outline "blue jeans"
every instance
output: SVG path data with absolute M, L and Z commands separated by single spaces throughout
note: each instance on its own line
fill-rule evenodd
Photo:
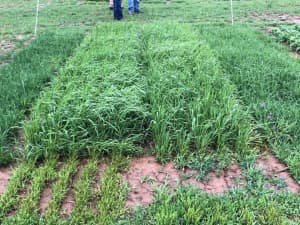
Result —
M 138 0 L 128 0 L 128 11 L 131 12 L 138 12 L 140 9 L 140 1 Z
M 121 20 L 123 17 L 122 9 L 121 4 L 122 6 L 122 0 L 113 0 L 114 17 L 114 19 Z

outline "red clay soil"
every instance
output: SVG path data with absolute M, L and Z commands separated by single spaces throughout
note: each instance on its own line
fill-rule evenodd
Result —
M 50 201 L 51 201 L 52 197 L 51 185 L 49 184 L 47 184 L 45 188 L 46 189 L 44 189 L 39 202 L 39 210 L 41 214 L 44 214 L 47 208 Z
M 172 190 L 177 186 L 181 184 L 190 185 L 212 194 L 217 194 L 222 193 L 237 185 L 235 179 L 243 180 L 242 172 L 238 165 L 231 165 L 228 169 L 219 172 L 213 171 L 208 174 L 208 181 L 200 182 L 196 180 L 197 172 L 189 169 L 181 170 L 176 169 L 174 163 L 168 163 L 164 165 L 159 164 L 153 156 L 148 156 L 140 158 L 136 158 L 131 161 L 128 171 L 122 175 L 123 181 L 128 182 L 131 189 L 128 195 L 126 205 L 127 207 L 132 208 L 139 205 L 146 205 L 152 202 L 154 198 L 153 192 L 156 187 L 164 185 Z
M 291 192 L 295 193 L 299 193 L 300 191 L 300 186 L 291 176 L 288 171 L 288 167 L 284 164 L 279 161 L 276 157 L 272 155 L 267 153 L 267 154 L 257 160 L 256 164 L 262 171 L 264 175 L 272 177 L 274 176 L 282 179 L 286 182 L 287 186 L 287 189 Z
M 76 182 L 79 178 L 80 177 L 87 162 L 86 161 L 82 161 L 84 162 L 81 162 L 79 167 L 76 173 L 73 177 L 67 193 L 62 205 L 61 210 L 61 216 L 64 217 L 68 217 L 71 213 L 74 207 L 75 203 L 74 198 L 75 190 L 74 186 Z
M 100 187 L 102 178 L 106 169 L 107 169 L 107 164 L 103 161 L 102 160 L 98 166 L 97 173 L 96 171 L 96 176 L 94 182 L 92 186 L 94 190 L 94 191 L 98 191 L 96 190 Z
M 259 14 L 255 12 L 254 12 L 250 14 L 252 15 L 251 16 L 256 19 L 261 20 L 272 21 L 276 22 L 279 21 L 283 21 L 292 23 L 296 24 L 300 24 L 300 16 L 286 14 L 270 13 Z
M 5 189 L 7 186 L 10 179 L 10 177 L 12 173 L 12 168 L 10 167 L 2 167 L 4 168 L 0 168 L 0 196 L 4 193 Z
M 105 171 L 107 168 L 107 164 L 103 161 L 102 160 L 98 166 L 96 173 L 96 176 L 92 185 L 93 192 L 96 197 L 97 190 L 98 191 L 101 184 L 101 181 Z M 92 204 L 92 208 L 95 214 L 96 212 L 97 214 L 97 199 L 95 198 L 93 198 Z

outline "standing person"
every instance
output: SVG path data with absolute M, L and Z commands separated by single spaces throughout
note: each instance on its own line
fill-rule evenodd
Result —
M 114 15 L 114 19 L 121 20 L 123 18 L 122 5 L 122 0 L 113 0 L 113 5 Z
M 138 0 L 128 0 L 128 12 L 131 16 L 132 15 L 135 13 L 141 13 L 140 8 L 140 1 Z

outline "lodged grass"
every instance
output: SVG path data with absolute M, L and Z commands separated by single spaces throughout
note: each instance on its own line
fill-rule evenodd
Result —
M 139 70 L 137 58 L 138 45 L 136 31 L 132 25 L 106 24 L 95 29 L 85 41 L 79 51 L 68 63 L 60 75 L 53 83 L 52 87 L 44 92 L 34 108 L 31 120 L 25 124 L 25 133 L 27 144 L 27 156 L 42 157 L 54 152 L 63 155 L 73 154 L 86 155 L 93 151 L 104 153 L 114 151 L 131 153 L 139 150 L 138 146 L 147 135 L 147 126 L 149 122 L 147 106 L 144 102 L 145 94 L 145 81 Z

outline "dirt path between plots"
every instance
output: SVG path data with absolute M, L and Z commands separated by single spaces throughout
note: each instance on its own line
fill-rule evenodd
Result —
M 267 153 L 263 155 L 256 161 L 256 166 L 261 169 L 263 174 L 271 178 L 273 177 L 283 179 L 287 186 L 287 190 L 294 193 L 299 193 L 300 191 L 300 186 L 292 177 L 289 173 L 288 171 L 288 167 L 282 163 L 274 156 L 268 153 Z
M 129 183 L 130 191 L 127 199 L 126 206 L 130 208 L 140 205 L 146 205 L 152 202 L 154 198 L 154 191 L 156 187 L 164 185 L 172 190 L 177 186 L 182 184 L 185 185 L 190 185 L 199 188 L 207 193 L 216 194 L 222 193 L 233 187 L 237 187 L 239 185 L 238 180 L 243 181 L 241 169 L 238 165 L 231 165 L 228 169 L 221 171 L 211 171 L 208 175 L 207 181 L 201 182 L 196 179 L 198 172 L 190 169 L 179 170 L 175 168 L 175 164 L 170 162 L 164 165 L 159 164 L 153 156 L 144 157 L 133 159 L 129 165 L 127 173 L 122 174 L 123 180 Z
M 144 156 L 139 158 L 133 158 L 129 164 L 126 171 L 123 171 L 120 175 L 124 182 L 128 183 L 129 191 L 126 201 L 126 207 L 130 209 L 140 206 L 145 206 L 153 202 L 156 188 L 163 186 L 174 192 L 177 186 L 182 185 L 188 185 L 201 190 L 209 194 L 221 194 L 228 191 L 233 188 L 244 188 L 247 183 L 243 175 L 242 170 L 238 164 L 234 164 L 223 170 L 213 170 L 208 173 L 205 181 L 197 181 L 198 172 L 190 169 L 176 169 L 174 163 L 169 162 L 164 165 L 158 163 L 154 156 Z M 282 179 L 286 183 L 286 187 L 278 189 L 275 185 L 267 183 L 270 181 L 265 180 L 266 187 L 276 192 L 285 190 L 294 193 L 300 193 L 300 186 L 292 177 L 289 173 L 287 166 L 280 162 L 276 157 L 269 153 L 265 153 L 257 158 L 255 165 L 266 177 Z M 61 208 L 61 217 L 64 218 L 70 216 L 75 204 L 74 200 L 75 188 L 75 184 L 80 177 L 88 161 L 83 159 L 76 173 L 70 181 L 69 187 Z M 39 211 L 42 215 L 46 210 L 52 196 L 51 190 L 53 186 L 53 182 L 47 185 L 42 193 L 39 205 Z M 101 161 L 95 174 L 91 187 L 95 195 L 101 184 L 102 178 L 107 166 L 105 162 Z M 3 193 L 9 181 L 12 171 L 12 167 L 0 168 L 0 195 Z M 25 189 L 19 192 L 19 197 L 24 198 L 28 193 L 30 185 L 26 185 Z M 96 200 L 93 200 L 92 208 L 96 214 L 97 206 Z M 14 215 L 15 209 L 11 211 L 11 215 Z
M 11 175 L 13 170 L 12 167 L 3 167 L 1 168 L 0 169 L 0 197 L 3 194 L 9 182 L 10 178 Z
M 260 14 L 258 13 L 254 12 L 250 14 L 250 17 L 254 20 L 266 21 L 271 22 L 279 22 L 279 21 L 291 23 L 298 24 L 300 24 L 300 16 L 294 15 L 285 14 L 275 13 L 264 13 Z

